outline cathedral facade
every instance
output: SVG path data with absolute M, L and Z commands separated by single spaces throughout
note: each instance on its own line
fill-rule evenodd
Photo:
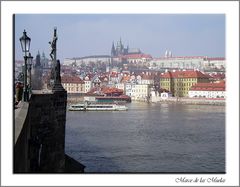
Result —
M 140 49 L 136 48 L 129 48 L 129 46 L 125 47 L 124 46 L 121 40 L 121 37 L 119 41 L 117 41 L 116 46 L 115 48 L 114 42 L 113 40 L 111 51 L 111 56 L 113 57 L 117 57 L 125 55 L 134 54 L 141 54 L 141 53 Z

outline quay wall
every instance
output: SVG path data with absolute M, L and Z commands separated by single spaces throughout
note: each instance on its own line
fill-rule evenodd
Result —
M 204 105 L 216 105 L 225 106 L 225 99 L 218 99 L 202 98 L 184 98 L 178 97 L 180 98 L 173 97 L 165 99 L 160 99 L 155 102 L 162 103 L 172 103 L 187 104 Z
M 85 101 L 84 100 L 84 96 L 67 96 L 67 103 L 71 104 L 72 103 L 76 103 Z
M 132 101 L 137 102 L 163 103 L 172 103 L 187 104 L 206 105 L 219 105 L 224 106 L 225 104 L 225 99 L 217 98 L 216 99 L 212 98 L 197 98 L 179 97 L 180 98 L 175 97 L 171 97 L 162 99 L 161 97 L 154 97 L 154 99 L 150 98 L 151 99 L 141 98 L 132 98 Z M 70 104 L 76 103 L 84 101 L 84 96 L 79 96 L 69 95 L 68 93 L 67 99 L 67 103 Z

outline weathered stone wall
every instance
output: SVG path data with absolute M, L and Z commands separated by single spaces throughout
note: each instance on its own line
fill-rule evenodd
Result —
M 65 153 L 65 130 L 66 114 L 67 94 L 65 90 L 58 90 L 45 92 L 41 91 L 33 91 L 29 103 L 25 102 L 20 103 L 19 108 L 15 110 L 15 135 L 14 158 L 14 173 L 48 173 L 75 172 L 79 173 L 84 171 L 85 166 L 79 163 L 67 155 Z
M 50 93 L 43 94 L 41 93 L 34 93 L 31 98 L 29 105 L 29 113 L 32 115 L 29 115 L 29 122 L 31 125 L 31 137 L 30 144 L 31 142 L 30 151 L 30 159 L 31 171 L 40 172 L 60 172 L 64 171 L 65 162 L 64 144 L 65 146 L 65 133 L 66 111 L 66 103 L 67 95 L 65 91 L 60 92 Z
M 65 133 L 66 111 L 67 94 L 65 90 L 58 92 L 54 92 L 44 93 L 33 91 L 29 102 L 29 106 L 27 110 L 27 114 L 25 120 L 21 122 L 24 124 L 20 134 L 17 141 L 18 142 L 15 146 L 15 171 L 30 172 L 63 172 L 65 167 L 65 151 L 64 153 L 65 145 Z M 23 166 L 17 166 L 24 160 Z M 25 168 L 23 169 L 17 169 L 19 168 Z

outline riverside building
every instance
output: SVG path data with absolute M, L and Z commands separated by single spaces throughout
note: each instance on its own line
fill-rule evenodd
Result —
M 216 83 L 198 83 L 191 87 L 190 91 L 189 92 L 189 97 L 194 98 L 192 97 L 200 98 L 198 97 L 209 98 L 225 98 L 225 83 L 223 80 L 222 82 Z
M 65 75 L 61 77 L 61 79 L 62 85 L 67 92 L 67 93 L 74 94 L 81 94 L 85 93 L 85 85 L 84 81 L 80 79 L 80 78 L 76 76 L 71 76 Z
M 181 71 L 177 70 L 179 71 L 168 71 L 160 75 L 160 87 L 161 89 L 165 89 L 169 91 L 176 97 L 184 97 L 188 96 L 188 93 L 191 87 L 197 83 L 209 83 L 209 80 L 210 76 L 203 73 L 199 71 L 195 70 L 189 70 Z

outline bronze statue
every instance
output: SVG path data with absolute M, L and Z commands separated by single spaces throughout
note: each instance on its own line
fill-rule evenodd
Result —
M 52 42 L 49 42 L 50 46 L 51 44 L 51 49 L 50 56 L 52 60 L 52 66 L 50 78 L 50 87 L 55 91 L 60 91 L 64 90 L 64 89 L 61 84 L 60 67 L 60 62 L 61 61 L 57 60 L 56 48 L 57 50 L 57 30 L 58 29 L 54 28 L 54 34 Z
M 53 62 L 54 60 L 54 58 L 56 54 L 55 51 L 56 53 L 56 43 L 57 39 L 56 32 L 56 28 L 54 31 L 54 36 L 52 42 L 50 40 L 49 44 L 51 45 L 51 49 L 50 56 L 52 60 Z

